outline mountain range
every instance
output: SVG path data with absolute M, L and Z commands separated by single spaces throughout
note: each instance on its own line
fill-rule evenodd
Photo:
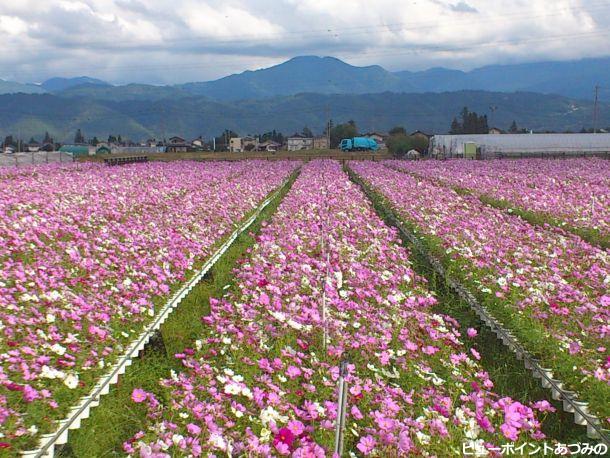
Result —
M 58 141 L 71 141 L 79 127 L 87 137 L 105 138 L 111 133 L 135 140 L 175 136 L 190 137 L 220 135 L 226 128 L 242 134 L 255 134 L 275 129 L 286 134 L 300 132 L 306 125 L 315 133 L 321 133 L 326 125 L 328 112 L 335 123 L 354 119 L 361 131 L 387 130 L 396 125 L 432 133 L 444 133 L 448 131 L 453 117 L 458 115 L 464 105 L 479 113 L 487 113 L 489 106 L 497 107 L 489 124 L 506 129 L 514 119 L 520 127 L 536 130 L 579 131 L 582 127 L 591 125 L 592 102 L 575 100 L 560 96 L 523 92 L 507 93 L 483 91 L 456 91 L 440 93 L 434 93 L 322 94 L 307 93 L 244 101 L 217 101 L 201 96 L 147 100 L 112 100 L 78 96 L 69 99 L 52 94 L 16 94 L 0 95 L 0 135 L 19 134 L 25 139 L 34 136 L 39 140 L 46 130 Z M 610 126 L 610 103 L 599 103 L 600 126 Z
M 172 97 L 201 96 L 220 101 L 263 98 L 308 92 L 326 94 L 357 94 L 391 92 L 417 93 L 468 90 L 481 90 L 499 92 L 512 92 L 519 91 L 555 94 L 577 99 L 592 100 L 594 96 L 594 87 L 600 84 L 599 100 L 610 101 L 610 57 L 575 61 L 551 62 L 485 66 L 467 72 L 439 67 L 417 72 L 408 71 L 390 72 L 377 65 L 362 67 L 354 66 L 332 57 L 300 56 L 273 67 L 230 75 L 213 81 L 188 83 L 170 86 L 157 86 L 142 84 L 133 84 L 113 86 L 98 79 L 88 77 L 66 78 L 52 78 L 39 85 L 0 81 L 0 93 L 52 93 L 64 96 L 89 96 L 97 99 L 120 100 L 131 99 L 148 100 Z
M 0 83 L 0 135 L 17 134 L 39 138 L 48 130 L 57 140 L 69 141 L 80 127 L 88 137 L 116 134 L 135 140 L 151 137 L 217 135 L 225 129 L 231 129 L 241 134 L 252 134 L 274 129 L 290 135 L 306 126 L 318 133 L 322 132 L 330 116 L 334 122 L 345 122 L 352 119 L 364 130 L 386 130 L 398 125 L 433 133 L 447 133 L 451 120 L 465 107 L 488 116 L 490 125 L 506 129 L 514 119 L 520 127 L 535 130 L 576 131 L 592 125 L 593 112 L 592 89 L 597 83 L 602 86 L 598 108 L 598 127 L 610 127 L 610 101 L 604 88 L 610 87 L 610 58 L 573 61 L 483 67 L 469 72 L 439 68 L 418 72 L 389 72 L 379 66 L 355 67 L 335 58 L 304 56 L 269 68 L 232 75 L 214 81 L 162 86 L 142 84 L 112 85 L 91 77 L 53 78 L 41 84 Z

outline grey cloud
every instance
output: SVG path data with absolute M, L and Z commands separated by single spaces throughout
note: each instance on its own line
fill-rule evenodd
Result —
M 469 13 L 476 13 L 479 11 L 478 10 L 464 1 L 461 1 L 455 4 L 450 4 L 449 7 L 452 11 L 458 12 Z
M 338 12 L 334 0 L 299 0 L 297 9 L 295 0 L 232 0 L 230 6 L 269 23 L 279 31 L 269 36 L 252 29 L 232 18 L 224 25 L 212 24 L 209 30 L 187 24 L 188 15 L 183 8 L 189 5 L 209 5 L 216 12 L 230 5 L 220 0 L 194 2 L 190 0 L 86 0 L 91 9 L 61 8 L 59 0 L 47 0 L 45 8 L 16 9 L 10 5 L 22 0 L 0 0 L 0 18 L 4 15 L 19 17 L 31 27 L 26 34 L 3 36 L 0 28 L 0 77 L 25 81 L 40 81 L 51 76 L 69 76 L 85 74 L 114 82 L 143 82 L 166 83 L 213 79 L 226 74 L 273 64 L 296 55 L 311 54 L 336 56 L 356 65 L 381 64 L 392 70 L 419 69 L 432 65 L 466 68 L 486 64 L 531 60 L 532 56 L 548 59 L 603 55 L 610 46 L 609 34 L 565 40 L 531 41 L 548 36 L 586 32 L 597 33 L 608 29 L 610 7 L 602 7 L 594 0 L 569 0 L 574 8 L 561 13 L 566 17 L 559 17 L 555 10 L 540 8 L 547 0 L 530 0 L 532 15 L 528 16 L 529 8 L 523 4 L 507 5 L 505 0 L 480 1 L 476 0 L 420 0 L 405 13 L 404 1 L 396 0 L 381 0 L 374 6 L 364 0 L 351 0 L 363 10 L 360 18 L 347 10 Z M 544 20 L 542 14 L 556 15 Z M 497 40 L 499 46 L 488 46 Z

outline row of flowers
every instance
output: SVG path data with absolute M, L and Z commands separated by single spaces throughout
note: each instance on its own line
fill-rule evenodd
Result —
M 610 328 L 610 253 L 585 243 L 577 236 L 535 226 L 516 216 L 484 204 L 475 196 L 459 194 L 453 190 L 376 163 L 354 163 L 351 167 L 391 206 L 407 226 L 421 237 L 435 255 L 443 260 L 450 273 L 468 286 L 495 315 L 514 331 L 531 352 L 540 357 L 544 366 L 550 368 L 591 403 L 591 409 L 604 418 L 610 418 L 610 349 L 608 345 Z
M 38 433 L 51 428 L 54 421 L 64 416 L 79 396 L 89 391 L 99 377 L 152 317 L 174 289 L 188 277 L 234 229 L 238 223 L 289 176 L 296 166 L 286 162 L 201 163 L 183 162 L 170 164 L 150 163 L 114 168 L 93 164 L 54 165 L 7 171 L 0 182 L 0 294 L 0 446 L 11 450 L 34 446 Z
M 389 161 L 392 166 L 427 177 L 437 179 L 449 185 L 470 190 L 497 200 L 507 206 L 512 206 L 550 217 L 549 222 L 553 221 L 558 223 L 592 231 L 602 238 L 610 239 L 610 161 L 595 158 L 558 160 L 538 159 L 477 161 L 466 160 L 446 161 L 421 161 L 417 162 Z
M 241 261 L 233 285 L 222 298 L 211 301 L 211 314 L 201 319 L 208 325 L 200 338 L 176 357 L 182 360 L 183 370 L 161 381 L 155 394 L 137 388 L 132 394 L 133 402 L 146 406 L 148 426 L 124 443 L 124 450 L 132 456 L 165 458 L 171 456 L 272 456 L 319 457 L 332 456 L 337 415 L 337 385 L 341 363 L 347 361 L 348 401 L 344 448 L 353 456 L 461 456 L 463 444 L 486 455 L 491 447 L 509 441 L 535 441 L 543 438 L 536 412 L 553 410 L 546 400 L 530 406 L 493 393 L 493 382 L 480 364 L 478 351 L 464 347 L 463 339 L 475 337 L 477 330 L 461 331 L 454 319 L 433 312 L 436 300 L 410 266 L 407 250 L 400 245 L 396 232 L 381 221 L 360 189 L 350 181 L 336 161 L 314 161 L 306 165 L 269 224 L 265 224 L 247 258 Z

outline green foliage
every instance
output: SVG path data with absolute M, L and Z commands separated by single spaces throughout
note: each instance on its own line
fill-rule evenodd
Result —
M 74 139 L 74 143 L 78 144 L 85 143 L 85 138 L 81 131 L 81 129 L 79 128 L 76 133 Z
M 313 133 L 309 127 L 305 126 L 302 131 L 302 135 L 308 138 L 312 138 L 314 137 Z
M 450 134 L 485 134 L 489 132 L 489 128 L 487 119 L 487 115 L 483 115 L 479 116 L 476 112 L 470 112 L 467 107 L 463 107 L 460 117 L 462 122 L 459 122 L 455 117 L 451 123 Z
M 3 145 L 4 149 L 5 148 L 9 146 L 16 146 L 16 143 L 12 135 L 7 135 L 4 140 Z
M 403 134 L 391 135 L 386 143 L 390 152 L 394 155 L 398 157 L 404 156 L 409 150 L 416 150 L 421 153 L 425 152 L 428 149 L 429 139 L 419 136 L 410 136 Z
M 407 135 L 407 132 L 405 128 L 401 126 L 396 126 L 391 129 L 388 132 L 390 136 L 405 135 Z
M 339 124 L 331 128 L 330 137 L 331 144 L 331 148 L 337 148 L 342 139 L 346 138 L 350 138 L 354 137 L 358 135 L 358 130 L 356 124 L 353 120 L 351 120 L 344 124 Z
M 261 135 L 259 135 L 260 142 L 271 141 L 277 142 L 278 143 L 283 144 L 285 139 L 284 135 L 280 132 L 278 132 L 274 129 L 271 131 L 266 132 Z
M 221 135 L 215 137 L 216 146 L 216 150 L 225 151 L 229 149 L 230 138 L 238 138 L 239 134 L 229 129 L 225 129 Z

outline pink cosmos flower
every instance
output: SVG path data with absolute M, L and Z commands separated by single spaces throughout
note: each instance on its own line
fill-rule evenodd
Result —
M 186 428 L 189 433 L 189 434 L 197 436 L 198 435 L 201 433 L 201 429 L 199 426 L 192 423 L 189 423 Z
M 545 400 L 541 400 L 533 404 L 533 407 L 542 412 L 553 412 L 556 410 L 549 402 Z
M 292 365 L 287 368 L 286 373 L 289 378 L 292 379 L 299 377 L 302 373 L 302 371 L 298 368 Z
M 147 392 L 141 389 L 137 388 L 133 390 L 131 397 L 134 402 L 139 403 L 144 402 L 147 398 Z
M 412 448 L 413 447 L 413 443 L 410 437 L 409 432 L 408 430 L 404 430 L 400 432 L 398 445 L 400 450 L 405 453 L 409 452 Z
M 304 431 L 304 427 L 303 423 L 297 420 L 292 420 L 288 422 L 287 428 L 296 436 L 300 436 Z
M 273 440 L 274 445 L 276 446 L 280 443 L 284 444 L 290 448 L 293 444 L 295 439 L 295 435 L 293 433 L 290 428 L 282 427 L 275 436 Z
M 476 329 L 472 328 L 468 328 L 467 331 L 467 335 L 469 338 L 473 338 L 477 336 L 478 332 Z
M 267 306 L 270 304 L 270 299 L 268 295 L 264 292 L 262 292 L 259 297 L 259 301 L 262 305 Z
M 368 436 L 361 437 L 361 438 L 356 447 L 364 456 L 368 455 L 374 450 L 376 443 L 376 441 L 374 437 L 370 435 L 366 435 Z

